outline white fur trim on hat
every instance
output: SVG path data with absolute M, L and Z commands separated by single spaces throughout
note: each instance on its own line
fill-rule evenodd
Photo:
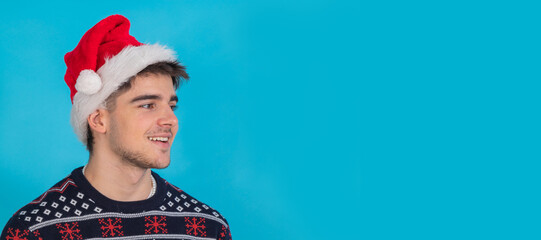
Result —
M 79 93 L 80 92 L 90 95 L 97 93 L 101 88 L 102 86 L 102 82 L 100 77 L 97 73 L 92 70 L 88 69 L 85 70 L 81 71 L 77 79 L 75 86 L 75 87 Z
M 177 60 L 174 51 L 158 44 L 151 45 L 128 46 L 116 55 L 106 60 L 104 64 L 97 70 L 97 74 L 101 79 L 102 83 L 101 89 L 94 93 L 89 95 L 82 92 L 77 92 L 73 99 L 73 104 L 71 112 L 71 124 L 76 134 L 81 142 L 86 145 L 87 137 L 87 119 L 90 114 L 99 108 L 104 106 L 105 100 L 123 84 L 128 81 L 130 77 L 134 76 L 149 65 L 160 62 L 172 62 Z

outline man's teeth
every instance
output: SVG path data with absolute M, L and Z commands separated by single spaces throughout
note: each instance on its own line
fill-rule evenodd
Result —
M 167 142 L 169 139 L 169 137 L 150 137 L 148 138 L 152 141 L 158 141 Z

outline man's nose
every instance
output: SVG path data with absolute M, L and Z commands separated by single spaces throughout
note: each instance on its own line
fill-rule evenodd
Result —
M 178 124 L 178 120 L 173 110 L 169 107 L 167 107 L 163 112 L 158 122 L 159 125 L 167 126 L 171 126 L 172 127 L 177 125 Z

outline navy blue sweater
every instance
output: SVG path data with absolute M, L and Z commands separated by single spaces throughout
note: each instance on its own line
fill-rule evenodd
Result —
M 3 230 L 0 240 L 60 239 L 65 240 L 98 239 L 212 239 L 227 240 L 231 239 L 228 223 L 223 216 L 207 205 L 197 200 L 178 188 L 174 186 L 153 172 L 157 185 L 156 193 L 149 199 L 133 202 L 121 202 L 112 200 L 99 193 L 87 180 L 82 173 L 82 168 L 77 168 L 67 177 L 56 184 L 50 189 L 15 213 Z

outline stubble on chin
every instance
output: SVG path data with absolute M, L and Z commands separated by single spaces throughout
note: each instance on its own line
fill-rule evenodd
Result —
M 142 152 L 129 149 L 118 142 L 112 142 L 112 151 L 119 156 L 122 161 L 131 165 L 137 167 L 145 169 L 152 168 L 162 169 L 168 167 L 170 163 L 170 159 L 164 166 L 156 164 L 153 158 L 152 159 L 147 156 Z

